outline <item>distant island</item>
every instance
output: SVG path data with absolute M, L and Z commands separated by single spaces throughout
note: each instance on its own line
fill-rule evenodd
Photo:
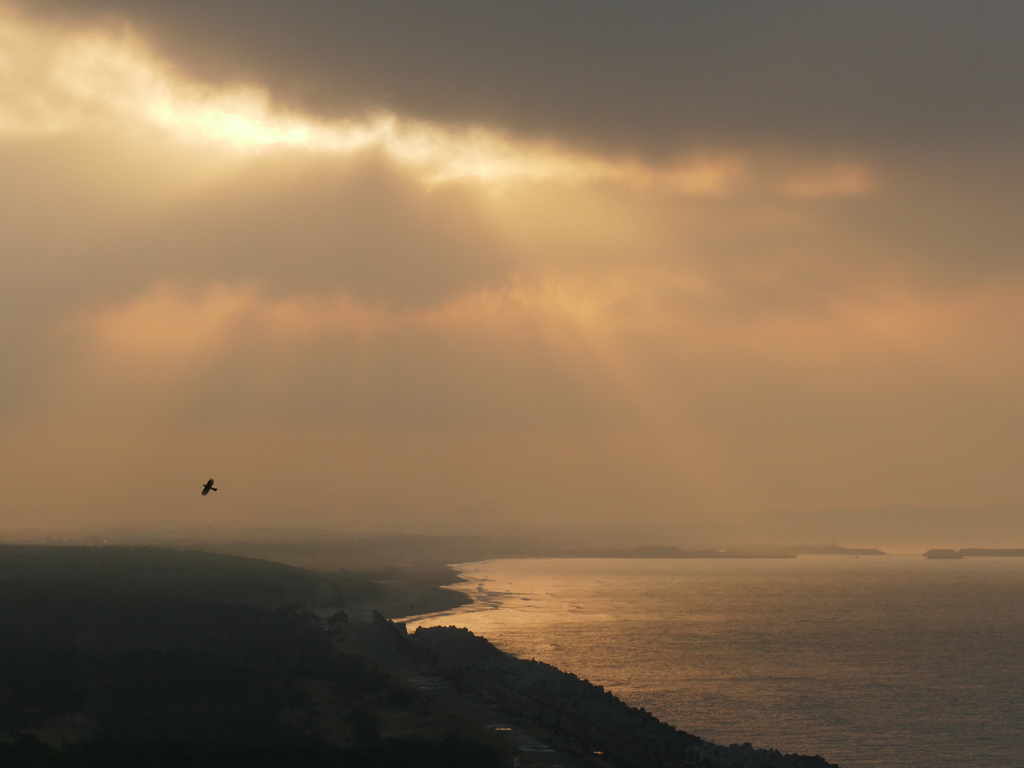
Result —
M 963 559 L 965 556 L 958 551 L 949 549 L 932 549 L 923 554 L 926 559 L 943 559 L 947 560 L 954 559 Z
M 565 555 L 571 557 L 646 558 L 733 558 L 748 559 L 757 558 L 780 559 L 793 559 L 800 555 L 837 555 L 864 556 L 885 555 L 886 553 L 877 549 L 841 547 L 831 543 L 824 545 L 804 545 L 736 548 L 732 549 L 685 549 L 668 545 L 656 545 L 640 546 L 627 549 L 587 550 Z
M 583 550 L 572 552 L 567 552 L 562 556 L 576 558 L 650 559 L 732 558 L 795 558 L 796 554 L 788 552 L 736 551 L 713 549 L 685 549 L 668 545 L 648 545 L 625 549 Z
M 924 553 L 924 557 L 928 559 L 963 559 L 967 557 L 1024 557 L 1024 548 L 965 548 L 960 550 L 944 549 L 933 549 Z
M 834 544 L 828 545 L 805 545 L 787 548 L 796 554 L 821 555 L 875 556 L 880 556 L 888 554 L 881 550 L 873 548 L 853 548 L 845 547 Z

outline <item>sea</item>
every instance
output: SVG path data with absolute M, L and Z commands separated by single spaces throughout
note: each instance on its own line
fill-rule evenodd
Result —
M 945 560 L 890 556 L 802 556 L 795 559 L 513 559 L 461 564 L 462 589 L 474 598 L 473 605 L 408 621 L 410 626 L 464 626 L 512 654 L 549 663 L 609 689 L 618 697 L 676 727 L 720 744 L 738 743 L 821 756 L 846 768 L 1024 768 L 1024 558 L 976 558 Z

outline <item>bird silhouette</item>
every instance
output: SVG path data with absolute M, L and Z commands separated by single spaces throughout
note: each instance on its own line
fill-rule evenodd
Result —
M 203 496 L 207 495 L 211 491 L 217 491 L 217 488 L 213 487 L 214 479 L 210 478 L 203 487 L 202 494 Z

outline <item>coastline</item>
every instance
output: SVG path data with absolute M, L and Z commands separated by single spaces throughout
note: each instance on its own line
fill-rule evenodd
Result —
M 445 588 L 468 582 L 461 567 L 484 561 L 446 565 L 452 577 L 447 583 L 434 585 L 437 590 L 466 598 L 458 603 L 435 611 L 387 620 L 382 616 L 373 617 L 378 631 L 387 636 L 399 653 L 407 653 L 421 665 L 429 662 L 434 671 L 451 680 L 460 693 L 475 696 L 513 717 L 521 724 L 541 729 L 549 741 L 561 743 L 579 756 L 605 766 L 684 768 L 840 768 L 819 755 L 781 753 L 778 749 L 753 747 L 749 742 L 724 745 L 681 730 L 618 698 L 615 693 L 554 665 L 520 657 L 496 647 L 490 639 L 458 626 L 459 608 L 487 604 L 469 593 Z
M 448 587 L 464 581 L 456 565 L 414 566 L 410 565 L 357 571 L 358 575 L 372 580 L 379 587 L 374 594 L 361 597 L 346 604 L 344 610 L 353 620 L 370 622 L 374 611 L 387 619 L 411 620 L 447 612 L 474 603 L 473 598 L 465 593 Z
M 792 560 L 798 557 L 792 550 L 801 549 L 800 554 L 885 555 L 879 550 L 853 550 L 832 546 L 824 547 L 787 548 L 785 552 L 728 552 L 713 550 L 684 550 L 674 547 L 641 547 L 625 550 L 597 550 L 550 553 L 544 555 L 487 557 L 438 565 L 401 565 L 372 569 L 356 569 L 352 572 L 373 581 L 380 587 L 376 593 L 350 602 L 344 609 L 356 620 L 368 622 L 374 609 L 385 618 L 410 622 L 435 617 L 478 602 L 473 596 L 450 587 L 467 581 L 462 576 L 462 566 L 496 560 L 602 559 L 621 560 Z M 822 553 L 809 551 L 817 549 L 829 550 Z
M 405 625 L 375 614 L 371 625 L 379 640 L 378 654 L 386 647 L 394 663 L 415 667 L 420 680 L 431 676 L 443 678 L 459 700 L 472 709 L 500 712 L 512 722 L 592 765 L 637 768 L 658 765 L 664 768 L 840 768 L 817 755 L 783 754 L 779 750 L 755 748 L 750 743 L 719 745 L 660 721 L 644 709 L 632 707 L 602 687 L 546 663 L 523 659 L 501 651 L 485 638 L 458 627 L 420 627 L 410 635 Z M 552 763 L 542 759 L 542 765 L 564 765 L 556 750 L 534 740 L 538 752 L 551 753 Z M 509 732 L 515 729 L 505 724 L 487 726 L 496 731 Z

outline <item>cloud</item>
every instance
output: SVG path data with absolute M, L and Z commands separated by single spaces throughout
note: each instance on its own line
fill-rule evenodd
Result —
M 1000 144 L 999 133 L 1013 124 L 1013 102 L 990 104 L 964 84 L 896 99 L 962 65 L 924 40 L 959 40 L 976 27 L 951 28 L 954 4 L 934 4 L 927 31 L 897 11 L 883 41 L 872 3 L 859 10 L 723 14 L 715 6 L 598 5 L 573 21 L 552 5 L 437 6 L 429 19 L 416 6 L 332 4 L 255 5 L 142 2 L 27 5 L 0 15 L 0 230 L 0 455 L 15 481 L 0 500 L 41 520 L 142 521 L 197 514 L 184 476 L 227 473 L 224 520 L 363 526 L 369 514 L 424 528 L 472 509 L 500 520 L 680 520 L 781 507 L 1012 501 L 1024 493 L 1016 469 L 1024 364 L 1014 333 L 1021 321 L 1019 153 Z M 854 40 L 891 62 L 905 44 L 905 62 L 886 76 L 907 78 L 911 61 L 934 67 L 898 85 L 866 76 L 875 67 Z M 980 111 L 925 125 L 925 117 L 958 99 L 976 99 Z M 1003 56 L 1001 31 L 987 56 Z M 986 19 L 1012 12 L 985 5 Z
M 56 0 L 22 7 L 72 23 L 126 19 L 184 72 L 210 83 L 247 82 L 270 88 L 277 102 L 311 113 L 333 117 L 386 111 L 441 124 L 478 125 L 585 146 L 656 155 L 721 143 L 863 147 L 895 144 L 905 150 L 925 144 L 996 140 L 1013 144 L 1024 116 L 1015 88 L 1024 68 L 1019 46 L 1024 10 L 1004 2 L 907 2 L 896 6 L 880 0 L 839 7 L 805 0 L 781 6 L 684 2 L 588 3 L 586 10 L 521 0 L 470 6 L 452 1 L 424 5 L 400 0 L 366 3 L 297 0 L 289 3 L 228 1 L 213 5 L 197 0 Z

